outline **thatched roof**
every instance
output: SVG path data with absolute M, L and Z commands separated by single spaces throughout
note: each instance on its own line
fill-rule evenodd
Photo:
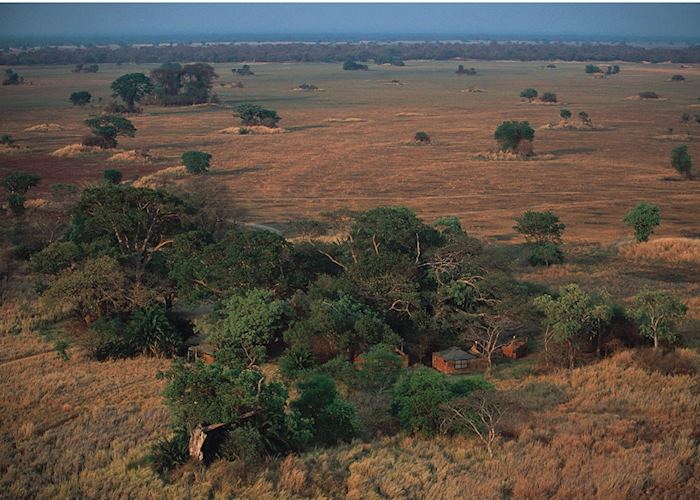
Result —
M 459 348 L 454 346 L 436 353 L 439 357 L 445 360 L 450 361 L 468 360 L 477 358 L 473 354 L 466 352 Z

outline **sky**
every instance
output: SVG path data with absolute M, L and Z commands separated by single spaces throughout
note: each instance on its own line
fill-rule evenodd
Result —
M 636 37 L 677 39 L 700 38 L 700 4 L 399 4 L 289 4 L 160 4 L 0 4 L 0 35 L 4 38 L 90 37 L 95 36 L 107 37 L 227 35 L 234 39 L 236 35 L 265 34 L 283 36 L 293 34 L 399 34 L 520 35 L 604 37 L 632 38 Z

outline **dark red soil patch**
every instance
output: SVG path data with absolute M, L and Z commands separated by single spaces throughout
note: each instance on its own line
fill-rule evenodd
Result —
M 122 171 L 124 180 L 129 181 L 154 172 L 163 168 L 163 165 L 136 162 L 132 163 L 107 162 L 104 157 L 87 157 L 65 158 L 55 157 L 48 155 L 28 155 L 0 156 L 0 179 L 15 171 L 23 171 L 41 176 L 41 183 L 30 191 L 31 197 L 39 197 L 44 193 L 49 192 L 52 184 L 59 183 L 71 183 L 80 186 L 101 182 L 103 170 L 113 168 Z

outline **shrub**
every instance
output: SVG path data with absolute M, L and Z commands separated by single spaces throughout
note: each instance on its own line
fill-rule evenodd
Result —
M 122 177 L 122 171 L 115 169 L 108 169 L 103 171 L 103 180 L 108 183 L 115 185 L 120 184 Z
M 593 64 L 589 64 L 585 66 L 585 71 L 587 74 L 600 73 L 602 72 L 599 66 Z
M 73 105 L 78 106 L 86 105 L 90 102 L 92 97 L 90 93 L 86 91 L 80 91 L 78 92 L 74 92 L 70 95 L 69 99 Z
M 460 64 L 456 72 L 457 74 L 476 75 L 477 73 L 476 69 L 472 67 L 473 68 L 466 68 L 462 65 Z
M 8 195 L 7 202 L 8 208 L 14 215 L 18 216 L 24 213 L 25 207 L 26 198 L 24 195 L 16 193 L 11 193 Z
M 220 457 L 230 461 L 239 461 L 252 465 L 261 461 L 265 447 L 262 441 L 262 437 L 258 431 L 251 426 L 246 425 L 236 428 L 227 433 L 218 450 L 218 454 Z
M 32 256 L 31 261 L 32 270 L 36 272 L 50 274 L 55 274 L 75 263 L 80 260 L 82 253 L 78 245 L 71 241 L 58 241 L 50 244 L 37 253 Z
M 378 344 L 361 356 L 361 363 L 357 377 L 361 385 L 365 389 L 376 393 L 380 393 L 394 385 L 403 368 L 403 362 L 400 356 L 393 351 L 390 347 L 380 344 Z
M 518 155 L 526 157 L 530 157 L 534 155 L 534 145 L 532 141 L 528 140 L 521 140 L 515 149 L 515 151 Z
M 591 120 L 588 113 L 584 111 L 580 111 L 578 115 L 580 120 L 583 124 L 590 124 L 591 122 Z
M 564 263 L 564 254 L 559 245 L 549 242 L 545 242 L 543 243 L 539 243 L 534 246 L 528 260 L 531 265 L 536 266 L 542 265 L 547 266 Z
M 178 466 L 185 463 L 189 458 L 188 448 L 189 440 L 187 433 L 184 431 L 178 431 L 169 439 L 162 439 L 151 446 L 150 454 L 148 456 L 148 461 L 155 472 L 162 476 L 166 474 Z
M 522 140 L 534 141 L 535 132 L 527 121 L 507 121 L 501 123 L 497 128 L 494 134 L 494 136 L 500 147 L 504 151 L 514 151 Z
M 672 151 L 671 160 L 672 165 L 684 178 L 689 179 L 693 177 L 693 171 L 692 160 L 686 145 L 676 146 Z
M 555 103 L 557 102 L 557 97 L 555 93 L 551 92 L 545 92 L 541 97 L 540 99 L 542 102 Z
M 527 88 L 520 92 L 520 97 L 528 99 L 530 101 L 534 100 L 538 96 L 538 92 L 536 89 L 532 88 Z
M 654 230 L 660 223 L 660 216 L 658 206 L 648 203 L 639 203 L 629 211 L 623 219 L 624 223 L 633 228 L 635 236 L 636 242 L 643 242 L 647 241 Z
M 426 367 L 420 367 L 404 373 L 393 389 L 391 405 L 392 412 L 399 420 L 402 427 L 408 432 L 422 432 L 429 435 L 436 433 L 440 423 L 441 414 L 439 408 L 441 404 L 450 400 L 453 395 L 446 377 L 441 373 Z
M 560 218 L 550 211 L 539 212 L 527 210 L 521 217 L 516 218 L 516 225 L 512 227 L 519 233 L 525 236 L 527 241 L 537 243 L 546 243 L 548 242 L 557 244 L 561 242 L 561 236 L 566 226 L 560 222 Z
M 685 77 L 683 75 L 679 74 L 675 74 L 669 79 L 672 81 L 684 81 L 685 79 Z
M 567 120 L 570 118 L 571 118 L 572 114 L 570 110 L 563 108 L 561 109 L 560 110 L 560 116 L 562 119 Z
M 641 92 L 638 94 L 639 98 L 644 99 L 658 99 L 659 95 L 655 92 L 651 91 L 643 91 L 645 92 Z
M 309 350 L 300 346 L 295 346 L 286 350 L 279 360 L 280 373 L 285 377 L 289 379 L 294 379 L 298 377 L 307 370 L 314 366 L 313 356 Z
M 30 188 L 38 185 L 40 181 L 40 177 L 34 174 L 23 172 L 14 172 L 3 179 L 2 186 L 10 193 L 14 193 L 22 195 L 25 195 Z
M 414 137 L 415 142 L 424 143 L 430 143 L 431 141 L 430 137 L 426 132 L 420 131 L 416 133 Z
M 342 69 L 346 71 L 355 71 L 360 70 L 364 71 L 368 70 L 368 66 L 364 64 L 357 63 L 356 61 L 352 60 L 348 60 L 343 63 Z
M 188 172 L 194 174 L 201 174 L 206 172 L 209 168 L 212 155 L 206 152 L 194 151 L 188 151 L 182 154 L 181 159 Z
M 171 355 L 175 353 L 181 342 L 181 337 L 167 316 L 164 307 L 156 305 L 135 311 L 126 325 L 126 339 L 130 352 L 157 355 Z

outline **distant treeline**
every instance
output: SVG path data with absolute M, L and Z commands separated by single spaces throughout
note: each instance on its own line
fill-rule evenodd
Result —
M 135 63 L 161 63 L 175 61 L 194 61 L 217 63 L 250 61 L 271 62 L 342 62 L 348 60 L 363 61 L 397 59 L 418 59 L 447 60 L 456 58 L 486 60 L 523 60 L 606 61 L 619 60 L 633 62 L 658 62 L 693 63 L 700 62 L 700 45 L 680 47 L 645 47 L 622 44 L 608 44 L 590 43 L 580 44 L 560 43 L 531 43 L 501 42 L 467 43 L 422 42 L 418 43 L 383 44 L 379 43 L 312 43 L 210 44 L 195 47 L 190 45 L 101 47 L 67 48 L 45 47 L 10 54 L 7 50 L 0 54 L 0 65 Z

